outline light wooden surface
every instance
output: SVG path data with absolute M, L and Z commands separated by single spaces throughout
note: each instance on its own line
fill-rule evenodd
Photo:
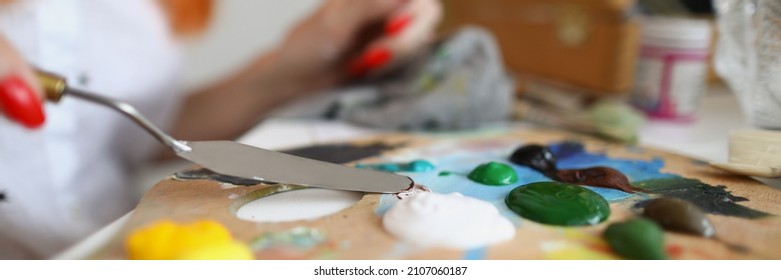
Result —
M 398 253 L 398 247 L 401 243 L 385 232 L 381 225 L 381 217 L 374 212 L 379 200 L 379 195 L 367 194 L 356 205 L 331 215 L 308 221 L 272 223 L 249 222 L 236 218 L 235 211 L 243 204 L 275 191 L 280 186 L 264 185 L 223 189 L 218 182 L 204 180 L 182 181 L 168 179 L 160 182 L 147 192 L 125 225 L 113 239 L 92 257 L 99 259 L 122 259 L 126 257 L 122 243 L 128 232 L 162 218 L 185 222 L 202 219 L 212 219 L 222 222 L 240 240 L 249 242 L 264 233 L 282 231 L 302 226 L 318 229 L 325 234 L 328 240 L 313 248 L 301 251 L 264 250 L 255 252 L 258 259 L 305 259 L 322 257 L 326 251 L 331 258 L 342 259 L 462 259 L 465 251 L 440 248 L 415 248 Z M 666 245 L 681 248 L 674 258 L 687 259 L 781 259 L 781 217 L 781 191 L 746 177 L 733 176 L 701 164 L 696 164 L 689 158 L 650 149 L 630 150 L 625 147 L 556 131 L 525 130 L 495 137 L 513 139 L 523 142 L 549 143 L 577 137 L 591 151 L 606 151 L 609 157 L 649 159 L 660 156 L 667 162 L 662 171 L 700 180 L 711 185 L 724 185 L 735 195 L 747 197 L 751 200 L 739 203 L 774 215 L 754 220 L 708 214 L 716 229 L 718 239 L 707 239 L 666 232 Z M 484 257 L 490 259 L 539 259 L 545 257 L 541 243 L 574 242 L 586 247 L 593 247 L 610 254 L 599 237 L 607 224 L 636 214 L 629 208 L 635 201 L 627 200 L 611 203 L 612 214 L 607 222 L 596 226 L 572 228 L 543 225 L 528 221 L 518 228 L 514 240 L 491 246 L 485 250 Z M 363 141 L 407 142 L 407 146 L 390 154 L 423 147 L 443 139 L 403 135 L 385 135 Z M 746 248 L 738 251 L 728 244 Z

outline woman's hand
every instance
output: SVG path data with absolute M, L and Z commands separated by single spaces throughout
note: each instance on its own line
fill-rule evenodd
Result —
M 402 63 L 429 42 L 442 15 L 442 9 L 439 0 L 327 0 L 311 15 L 298 24 L 275 50 L 263 56 L 242 71 L 220 83 L 191 95 L 183 108 L 173 131 L 174 138 L 196 140 L 205 139 L 232 139 L 250 128 L 268 112 L 315 91 L 335 86 L 353 79 L 380 74 Z
M 275 53 L 275 62 L 280 78 L 308 85 L 303 91 L 332 86 L 351 79 L 380 74 L 404 62 L 431 41 L 443 13 L 439 0 L 328 0 L 310 16 L 295 27 Z
M 45 119 L 42 103 L 41 104 L 43 95 L 39 85 L 36 81 L 33 73 L 31 69 L 17 53 L 4 37 L 0 36 L 0 114 L 4 115 L 11 120 L 19 123 L 29 128 L 36 128 L 40 126 L 44 123 Z

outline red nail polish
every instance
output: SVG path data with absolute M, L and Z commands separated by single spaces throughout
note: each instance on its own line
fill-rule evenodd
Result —
M 368 50 L 358 59 L 354 61 L 348 65 L 348 69 L 351 74 L 355 76 L 363 76 L 368 72 L 380 68 L 388 62 L 389 62 L 392 57 L 390 50 L 384 47 L 379 47 Z
M 404 13 L 406 14 L 401 14 L 394 17 L 389 20 L 385 26 L 385 34 L 389 36 L 394 36 L 402 31 L 408 26 L 412 19 L 412 15 Z
M 29 128 L 36 128 L 42 125 L 45 121 L 45 117 L 40 99 L 35 94 L 30 86 L 28 86 L 18 75 L 11 75 L 0 81 L 0 108 L 8 118 L 17 122 Z

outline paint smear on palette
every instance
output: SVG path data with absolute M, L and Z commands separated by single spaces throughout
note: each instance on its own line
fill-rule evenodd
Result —
M 326 240 L 326 236 L 316 229 L 305 227 L 297 227 L 290 230 L 281 232 L 267 232 L 256 238 L 252 241 L 250 245 L 253 250 L 263 250 L 275 247 L 283 247 L 301 250 L 309 250 L 321 244 Z
M 256 252 L 256 259 L 334 259 L 338 257 L 337 252 L 339 244 L 329 241 L 324 233 L 314 228 L 306 227 L 297 227 L 285 231 L 275 232 L 267 232 L 257 237 L 250 242 L 251 249 Z
M 597 166 L 606 166 L 614 168 L 625 174 L 633 185 L 662 196 L 679 198 L 693 203 L 707 213 L 745 218 L 759 218 L 768 216 L 769 214 L 740 205 L 734 202 L 747 201 L 747 198 L 736 196 L 727 191 L 725 186 L 712 186 L 695 179 L 686 178 L 672 173 L 664 173 L 660 171 L 664 164 L 662 158 L 655 158 L 649 161 L 641 160 L 608 158 L 604 153 L 591 153 L 586 151 L 581 143 L 575 142 L 563 142 L 549 146 L 551 150 L 558 159 L 558 168 L 563 169 L 576 169 Z M 647 200 L 635 205 L 641 208 Z
M 440 145 L 418 150 L 407 150 L 405 154 L 399 154 L 390 160 L 397 161 L 416 159 L 425 159 L 437 166 L 434 170 L 412 173 L 398 172 L 412 178 L 415 182 L 426 186 L 434 193 L 452 193 L 456 192 L 492 203 L 507 218 L 517 226 L 521 225 L 523 220 L 506 206 L 504 201 L 508 193 L 517 186 L 544 181 L 551 182 L 551 179 L 530 168 L 512 163 L 508 159 L 509 155 L 522 144 L 518 141 L 510 142 L 494 142 L 484 145 L 478 145 L 474 143 L 464 143 L 466 148 L 462 149 L 454 141 L 448 141 Z M 548 146 L 558 159 L 557 167 L 561 169 L 577 169 L 598 166 L 607 166 L 621 171 L 634 185 L 648 190 L 653 194 L 679 198 L 692 202 L 708 213 L 740 217 L 753 218 L 767 216 L 767 214 L 735 203 L 746 199 L 729 194 L 723 187 L 704 184 L 697 180 L 684 178 L 675 174 L 660 172 L 665 163 L 660 157 L 646 160 L 610 158 L 603 153 L 586 152 L 582 144 L 577 142 L 559 142 Z M 476 166 L 491 161 L 508 164 L 516 171 L 518 178 L 516 183 L 504 186 L 488 186 L 469 180 L 467 176 Z M 633 198 L 644 200 L 652 199 L 651 195 L 642 193 L 630 194 L 619 190 L 585 186 L 612 202 Z M 383 195 L 374 211 L 381 216 L 393 205 L 399 201 L 394 195 Z
M 436 168 L 425 172 L 398 172 L 402 174 L 411 177 L 416 183 L 427 186 L 433 193 L 458 193 L 486 201 L 494 205 L 502 215 L 518 226 L 522 223 L 522 219 L 508 208 L 504 201 L 508 193 L 518 186 L 541 181 L 552 182 L 552 180 L 541 173 L 530 168 L 512 163 L 508 160 L 509 156 L 520 144 L 516 141 L 512 142 L 493 143 L 474 150 L 474 143 L 467 144 L 469 148 L 463 150 L 449 142 L 444 145 L 451 150 L 448 154 L 439 152 L 444 147 L 434 147 L 430 149 L 438 152 L 433 157 L 425 149 L 418 151 L 407 151 L 407 154 L 400 154 L 393 162 L 424 158 L 432 163 Z M 467 176 L 476 166 L 492 161 L 508 165 L 517 173 L 517 181 L 512 184 L 501 186 L 489 186 L 470 180 Z M 616 201 L 643 194 L 629 194 L 618 190 L 592 187 L 587 187 L 599 194 L 609 201 Z M 383 214 L 399 200 L 393 195 L 383 195 L 375 212 L 379 215 Z M 663 166 L 662 162 L 652 162 L 645 165 L 640 163 L 632 164 L 621 164 L 618 169 L 623 171 L 629 168 L 649 169 L 648 165 L 658 166 L 657 170 Z M 563 164 L 568 164 L 566 158 Z

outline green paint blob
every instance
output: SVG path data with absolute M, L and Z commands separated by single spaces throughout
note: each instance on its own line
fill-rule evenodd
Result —
M 628 259 L 649 260 L 659 260 L 668 259 L 664 249 L 664 237 L 662 229 L 652 221 L 642 218 L 634 218 L 626 221 L 612 224 L 604 231 L 604 237 L 613 250 L 615 252 Z
M 595 225 L 605 221 L 610 214 L 610 208 L 608 202 L 601 196 L 595 192 L 581 186 L 558 182 L 537 182 L 520 186 L 512 190 L 505 199 L 508 208 L 522 217 L 527 219 L 546 224 L 568 226 Z
M 475 168 L 468 176 L 469 179 L 476 182 L 487 185 L 498 186 L 511 184 L 517 182 L 518 178 L 516 171 L 509 165 L 492 161 L 488 163 L 482 164 Z
M 438 176 L 442 177 L 444 176 L 448 176 L 454 174 L 453 172 L 449 171 L 443 171 L 439 173 L 438 172 Z

